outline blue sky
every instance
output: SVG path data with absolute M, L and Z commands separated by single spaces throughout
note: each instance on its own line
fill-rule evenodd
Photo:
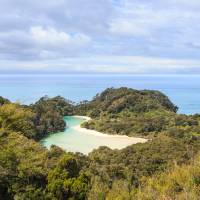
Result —
M 66 73 L 144 73 L 163 73 L 200 73 L 200 0 L 92 0 L 4 0 L 0 0 L 0 73 L 27 73 L 31 72 Z

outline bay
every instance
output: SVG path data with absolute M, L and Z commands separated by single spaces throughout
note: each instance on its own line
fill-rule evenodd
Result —
M 124 148 L 129 145 L 139 143 L 138 138 L 129 137 L 125 136 L 106 135 L 102 134 L 98 135 L 89 133 L 88 131 L 82 131 L 76 128 L 76 126 L 79 126 L 85 120 L 82 118 L 77 117 L 79 118 L 72 116 L 66 116 L 64 119 L 67 125 L 67 126 L 64 132 L 54 133 L 56 134 L 51 134 L 44 138 L 40 141 L 43 145 L 49 149 L 52 146 L 50 145 L 54 145 L 58 146 L 63 149 L 70 152 L 80 152 L 86 154 L 90 152 L 94 149 L 96 149 L 101 146 L 106 146 L 112 149 L 120 149 Z

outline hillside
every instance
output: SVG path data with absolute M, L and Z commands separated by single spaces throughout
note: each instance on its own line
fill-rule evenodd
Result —
M 141 187 L 137 189 L 138 190 L 132 192 L 132 198 L 136 200 L 146 200 L 155 199 L 162 200 L 167 199 L 186 200 L 188 199 L 195 200 L 199 199 L 200 195 L 200 156 L 198 155 L 193 161 L 190 165 L 176 166 L 175 165 L 174 169 L 167 172 L 156 175 L 151 178 L 142 180 Z M 116 197 L 112 196 L 111 195 L 111 199 Z
M 162 93 L 158 91 L 144 90 L 136 90 L 129 88 L 122 87 L 117 89 L 113 88 L 109 88 L 94 97 L 92 101 L 84 101 L 80 104 L 79 105 L 77 109 L 77 112 L 81 112 L 87 114 L 93 118 L 97 117 L 101 117 L 100 116 L 103 112 L 111 114 L 115 114 L 120 113 L 124 111 L 127 111 L 135 113 L 140 113 L 149 112 L 155 110 L 164 110 L 174 112 L 176 112 L 178 108 L 169 100 L 169 98 Z
M 197 116 L 192 116 L 180 115 L 176 114 L 178 108 L 171 102 L 167 96 L 158 91 L 150 91 L 144 90 L 140 91 L 126 88 L 118 88 L 120 89 L 109 88 L 102 92 L 101 94 L 97 94 L 92 101 L 87 102 L 83 102 L 76 107 L 76 111 L 81 115 L 87 115 L 94 119 L 90 121 L 83 124 L 83 127 L 96 130 L 107 133 L 133 136 L 152 137 L 165 131 L 173 129 L 181 129 L 179 128 L 184 127 L 183 129 L 198 127 L 200 118 Z
M 95 96 L 92 101 L 86 101 L 77 105 L 61 97 L 50 98 L 44 97 L 34 104 L 28 106 L 12 103 L 8 99 L 0 98 L 0 199 L 41 200 L 63 200 L 67 199 L 78 200 L 111 200 L 115 199 L 124 200 L 158 200 L 175 199 L 179 200 L 190 199 L 198 200 L 200 184 L 199 177 L 199 160 L 198 156 L 200 149 L 200 115 L 181 115 L 176 113 L 177 107 L 162 93 L 155 91 L 141 91 L 125 88 L 115 89 L 111 88 Z M 50 134 L 63 130 L 65 126 L 63 115 L 89 115 L 93 119 L 83 126 L 110 133 L 145 136 L 149 138 L 148 142 L 129 146 L 121 150 L 112 150 L 107 147 L 101 147 L 92 151 L 88 156 L 77 153 L 64 152 L 60 147 L 52 146 L 49 151 L 36 141 Z

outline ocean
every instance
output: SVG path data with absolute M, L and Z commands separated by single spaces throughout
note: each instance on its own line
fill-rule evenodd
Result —
M 15 102 L 19 102 L 23 104 L 29 104 L 35 102 L 42 96 L 47 95 L 50 97 L 60 95 L 72 101 L 77 102 L 84 100 L 90 100 L 98 93 L 109 87 L 128 87 L 136 89 L 143 89 L 158 90 L 166 94 L 171 100 L 175 104 L 179 107 L 179 113 L 190 114 L 200 113 L 200 75 L 129 75 L 101 74 L 79 75 L 0 75 L 0 95 Z

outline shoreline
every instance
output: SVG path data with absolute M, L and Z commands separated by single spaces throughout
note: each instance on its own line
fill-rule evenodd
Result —
M 85 134 L 88 134 L 100 137 L 106 137 L 118 139 L 120 138 L 121 139 L 127 140 L 127 142 L 131 142 L 133 144 L 140 143 L 144 143 L 148 141 L 147 139 L 135 137 L 131 137 L 126 135 L 120 135 L 114 134 L 114 135 L 103 133 L 98 131 L 85 128 L 82 128 L 80 123 L 80 125 L 79 125 L 72 127 L 74 129 Z M 86 116 L 82 116 L 81 116 L 76 115 L 71 117 L 74 117 L 84 119 L 86 121 L 92 120 L 91 119 L 91 118 Z

